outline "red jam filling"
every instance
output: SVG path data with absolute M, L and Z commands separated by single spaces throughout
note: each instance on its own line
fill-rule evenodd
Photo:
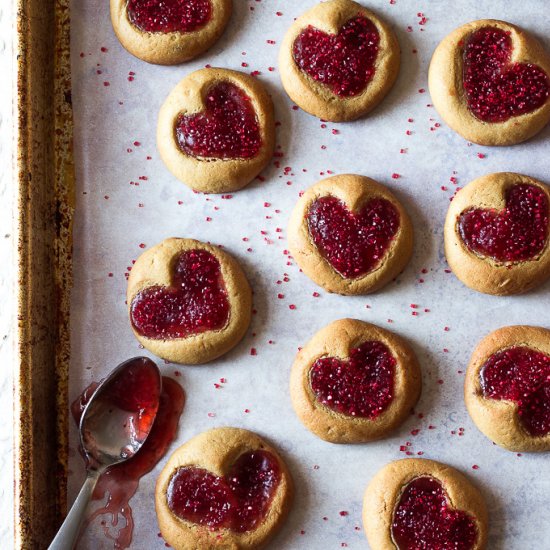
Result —
M 492 355 L 483 366 L 480 372 L 480 381 L 483 395 L 488 398 L 513 401 L 518 405 L 518 415 L 521 423 L 529 434 L 533 436 L 543 436 L 550 433 L 550 357 L 531 348 L 520 346 L 506 349 Z
M 324 405 L 345 415 L 375 419 L 387 408 L 393 398 L 394 382 L 396 361 L 385 344 L 378 341 L 368 341 L 351 350 L 349 359 L 345 361 L 332 357 L 319 358 L 314 363 L 310 371 L 310 381 L 311 387 L 317 399 Z
M 152 339 L 161 339 L 182 338 L 208 331 L 221 329 L 228 323 L 230 307 L 218 259 L 206 250 L 198 249 L 183 252 L 176 260 L 173 270 L 171 287 L 155 286 L 144 289 L 135 296 L 131 305 L 131 321 L 136 331 L 143 336 Z
M 447 496 L 440 482 L 432 477 L 424 476 L 415 479 L 406 485 L 394 512 L 391 530 L 393 540 L 399 550 L 469 550 L 473 549 L 477 539 L 478 533 L 474 519 L 464 512 L 450 508 Z
M 267 451 L 260 450 L 243 453 L 236 461 L 227 475 L 219 477 L 203 469 L 194 467 L 182 467 L 175 472 L 168 486 L 167 495 L 168 506 L 174 514 L 185 520 L 215 529 L 225 528 L 240 533 L 256 529 L 266 515 L 281 478 L 281 471 L 277 459 Z
M 212 14 L 211 0 L 128 0 L 127 5 L 128 18 L 132 24 L 142 31 L 151 33 L 158 32 L 162 33 L 179 32 L 184 33 L 196 31 L 203 27 L 211 20 Z
M 370 272 L 378 266 L 391 244 L 399 228 L 400 221 L 398 212 L 390 201 L 380 198 L 371 199 L 358 213 L 350 212 L 342 201 L 334 197 L 327 196 L 316 200 L 311 206 L 307 214 L 309 232 L 316 246 L 336 271 L 346 278 L 358 278 Z
M 542 252 L 547 242 L 549 225 L 549 206 L 547 197 L 543 190 L 536 186 L 528 184 L 517 184 L 507 190 L 506 195 L 506 207 L 501 213 L 494 210 L 474 209 L 467 210 L 460 215 L 458 222 L 458 229 L 463 241 L 469 249 L 481 255 L 490 257 L 498 261 L 505 262 L 524 261 L 533 259 Z
M 550 94 L 550 81 L 546 73 L 538 66 L 528 63 L 511 63 L 512 45 L 510 33 L 496 28 L 486 27 L 478 30 L 470 35 L 465 45 L 463 55 L 463 84 L 469 109 L 481 121 L 493 123 L 506 121 L 510 118 L 534 111 L 545 104 Z
M 227 159 L 250 159 L 256 156 L 261 149 L 262 143 L 259 124 L 251 99 L 237 86 L 229 82 L 220 82 L 209 89 L 205 99 L 205 112 L 186 115 L 180 114 L 176 121 L 175 130 L 176 138 L 179 148 L 188 155 L 196 157 L 205 157 Z
M 375 64 L 379 48 L 380 37 L 376 26 L 368 19 L 362 16 L 358 16 L 348 20 L 336 35 L 326 33 L 310 25 L 301 32 L 295 40 L 293 47 L 293 54 L 294 60 L 298 67 L 316 81 L 326 86 L 336 95 L 342 97 L 350 97 L 355 96 L 363 92 L 375 74 Z

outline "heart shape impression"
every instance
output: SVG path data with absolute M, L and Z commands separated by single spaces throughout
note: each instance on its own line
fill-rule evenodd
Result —
M 175 128 L 176 139 L 179 147 L 184 153 L 194 157 L 200 157 L 226 159 L 250 159 L 256 156 L 261 149 L 262 141 L 259 125 L 251 98 L 246 95 L 242 89 L 230 82 L 224 81 L 216 84 L 211 87 L 206 95 L 204 112 L 187 115 L 180 114 L 176 119 Z
M 519 420 L 528 433 L 533 436 L 544 436 L 550 433 L 550 356 L 525 346 L 519 346 L 502 350 L 490 356 L 483 366 L 480 372 L 480 379 L 483 395 L 487 398 L 512 401 L 517 404 Z
M 342 97 L 353 97 L 363 92 L 375 74 L 375 64 L 379 49 L 380 38 L 377 28 L 370 20 L 363 16 L 358 16 L 347 21 L 337 34 L 328 34 L 310 25 L 301 32 L 295 40 L 293 46 L 293 58 L 298 67 L 316 81 L 327 86 L 336 95 Z
M 198 30 L 209 22 L 212 16 L 211 0 L 128 0 L 126 9 L 130 22 L 139 29 L 145 32 L 159 32 L 163 33 L 178 32 L 186 33 Z
M 230 307 L 218 259 L 208 251 L 201 249 L 184 251 L 174 264 L 171 287 L 153 286 L 144 289 L 133 298 L 130 310 L 130 315 L 133 326 L 138 333 L 145 337 L 153 339 L 165 339 L 182 338 L 208 331 L 222 329 L 226 324 L 229 318 Z
M 358 213 L 351 212 L 342 201 L 334 197 L 329 196 L 319 198 L 311 205 L 307 215 L 308 228 L 313 241 L 322 254 L 337 272 L 349 279 L 361 277 L 376 268 L 389 248 L 399 228 L 400 222 L 398 211 L 390 201 L 382 198 L 375 198 L 368 201 Z
M 478 532 L 474 519 L 465 512 L 451 508 L 446 494 L 440 481 L 428 476 L 423 476 L 414 479 L 406 485 L 394 511 L 391 529 L 392 538 L 399 550 L 416 550 L 420 549 L 439 550 L 473 550 L 478 536 Z
M 387 346 L 379 341 L 368 341 L 351 350 L 349 359 L 345 361 L 334 357 L 323 357 L 316 360 L 310 369 L 310 382 L 311 388 L 318 401 L 329 408 L 345 415 L 373 419 L 377 418 L 389 405 L 393 398 L 396 361 Z
M 498 261 L 525 261 L 533 259 L 542 252 L 548 239 L 549 221 L 549 206 L 547 196 L 541 188 L 530 184 L 517 184 L 508 189 L 506 193 L 506 207 L 501 213 L 494 210 L 470 209 L 461 214 L 458 223 L 458 230 L 465 245 L 471 250 L 481 255 L 490 257 Z
M 466 41 L 463 56 L 463 84 L 469 109 L 481 121 L 493 123 L 506 121 L 510 118 L 532 112 L 545 104 L 550 95 L 550 81 L 547 74 L 539 66 L 529 63 L 511 63 L 512 43 L 510 32 L 490 27 L 486 27 L 473 32 Z
M 267 514 L 273 498 L 281 479 L 281 471 L 277 459 L 269 452 L 262 450 L 245 452 L 237 460 L 224 477 L 219 477 L 204 469 L 195 467 L 183 467 L 176 470 L 170 481 L 167 492 L 167 504 L 174 514 L 185 520 L 215 529 L 225 528 L 240 533 L 256 529 Z

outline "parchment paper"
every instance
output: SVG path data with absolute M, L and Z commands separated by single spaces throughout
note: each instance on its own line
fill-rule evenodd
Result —
M 444 461 L 466 473 L 485 495 L 490 511 L 490 549 L 525 549 L 549 547 L 548 495 L 550 491 L 548 456 L 514 454 L 492 444 L 474 426 L 465 409 L 462 393 L 464 373 L 471 350 L 487 332 L 511 323 L 550 326 L 549 284 L 525 296 L 502 298 L 480 295 L 464 287 L 448 270 L 443 251 L 443 220 L 455 189 L 484 174 L 507 170 L 528 174 L 550 183 L 550 127 L 524 145 L 497 149 L 471 145 L 444 125 L 432 106 L 427 84 L 427 67 L 436 44 L 453 29 L 470 20 L 495 17 L 519 24 L 540 37 L 549 49 L 547 3 L 543 0 L 518 2 L 463 0 L 427 2 L 404 0 L 368 3 L 394 27 L 402 49 L 402 66 L 397 83 L 385 101 L 369 117 L 350 124 L 326 124 L 294 107 L 283 91 L 276 66 L 279 44 L 294 18 L 315 4 L 315 0 L 235 0 L 234 14 L 223 38 L 208 52 L 193 62 L 174 67 L 151 66 L 134 58 L 120 46 L 112 30 L 106 0 L 79 0 L 72 3 L 72 53 L 77 183 L 74 241 L 74 286 L 71 317 L 72 333 L 71 399 L 91 381 L 99 379 L 122 360 L 144 353 L 131 333 L 125 306 L 126 273 L 142 250 L 170 236 L 190 237 L 221 244 L 242 262 L 254 290 L 256 315 L 244 340 L 224 358 L 202 367 L 181 367 L 159 363 L 167 376 L 177 372 L 188 397 L 176 441 L 170 451 L 207 428 L 228 425 L 251 429 L 263 435 L 283 453 L 296 482 L 296 499 L 288 520 L 271 548 L 368 548 L 361 524 L 362 495 L 369 480 L 386 463 L 406 456 L 401 445 L 415 455 Z M 411 340 L 423 368 L 423 393 L 415 413 L 391 438 L 372 444 L 338 446 L 323 442 L 307 431 L 294 414 L 288 394 L 289 371 L 297 350 L 322 326 L 344 316 L 377 323 Z M 158 109 L 173 86 L 188 73 L 208 64 L 251 72 L 256 70 L 273 97 L 278 122 L 278 155 L 258 180 L 229 199 L 195 194 L 169 174 L 156 152 L 155 133 Z M 413 260 L 399 279 L 375 295 L 364 297 L 331 296 L 314 285 L 286 255 L 286 223 L 300 192 L 327 175 L 348 172 L 367 175 L 392 188 L 413 217 L 417 240 Z M 154 511 L 154 483 L 164 461 L 142 481 L 132 505 L 136 525 L 133 549 L 163 548 Z M 76 431 L 71 429 L 70 498 L 71 502 L 84 477 L 83 463 L 76 450 Z M 81 548 L 112 548 L 97 523 L 82 540 Z M 214 388 L 221 378 L 228 380 L 220 389 Z

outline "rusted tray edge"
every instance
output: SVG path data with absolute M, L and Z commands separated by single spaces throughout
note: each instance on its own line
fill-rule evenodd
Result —
M 67 450 L 67 390 L 69 355 L 69 307 L 71 280 L 71 226 L 73 213 L 74 175 L 72 156 L 72 115 L 70 91 L 70 65 L 69 0 L 15 0 L 17 30 L 15 47 L 17 55 L 15 101 L 16 170 L 15 181 L 17 212 L 16 222 L 18 275 L 16 292 L 18 297 L 18 327 L 16 339 L 16 362 L 14 379 L 15 483 L 15 548 L 34 549 L 47 547 L 66 509 Z

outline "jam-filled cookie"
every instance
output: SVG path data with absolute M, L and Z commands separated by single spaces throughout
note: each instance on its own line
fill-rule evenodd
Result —
M 419 398 L 421 387 L 421 372 L 416 356 L 407 343 L 397 335 L 374 325 L 353 319 L 343 319 L 334 322 L 319 331 L 298 354 L 291 371 L 290 392 L 295 411 L 305 426 L 320 438 L 335 443 L 348 443 L 365 442 L 383 438 L 402 423 L 409 414 Z
M 550 276 L 550 249 L 549 240 L 550 218 L 550 188 L 533 178 L 514 173 L 495 173 L 474 180 L 457 193 L 450 205 L 446 219 L 444 232 L 447 261 L 455 274 L 466 286 L 483 293 L 497 295 L 509 295 L 522 293 L 538 285 Z
M 537 40 L 520 28 L 507 22 L 495 20 L 479 20 L 467 24 L 455 30 L 442 41 L 434 52 L 429 71 L 429 86 L 434 106 L 448 125 L 467 140 L 483 145 L 495 146 L 516 144 L 528 139 L 540 131 L 550 120 L 550 57 Z
M 483 550 L 487 542 L 488 516 L 485 502 L 481 494 L 464 475 L 448 465 L 425 459 L 404 459 L 390 463 L 377 473 L 366 489 L 363 506 L 363 522 L 366 535 L 372 550 L 407 550 L 430 549 Z
M 275 136 L 275 127 L 272 101 L 261 83 L 255 78 L 240 72 L 216 68 L 207 68 L 189 74 L 172 90 L 160 110 L 157 131 L 157 143 L 161 157 L 168 168 L 177 178 L 195 190 L 207 193 L 220 193 L 238 190 L 255 178 L 267 164 L 273 155 Z
M 538 327 L 524 326 L 508 326 L 492 332 L 479 343 L 471 358 L 466 375 L 464 392 L 466 405 L 472 419 L 483 434 L 499 445 L 512 451 L 550 451 L 550 330 Z
M 127 301 L 132 330 L 140 343 L 154 354 L 169 361 L 184 364 L 201 364 L 219 357 L 231 349 L 241 340 L 249 325 L 251 317 L 251 289 L 239 264 L 232 256 L 217 247 L 191 239 L 169 238 L 140 255 L 133 267 L 128 280 Z
M 378 290 L 398 275 L 405 267 L 411 258 L 413 247 L 413 230 L 410 218 L 395 196 L 385 187 L 369 178 L 356 175 L 339 175 L 320 181 L 305 192 L 296 205 L 290 219 L 288 231 L 289 248 L 294 258 L 304 273 L 317 284 L 331 292 L 347 295 L 366 294 Z
M 110 0 L 111 19 L 115 33 L 125 49 L 135 56 L 147 62 L 164 65 L 178 64 L 196 57 L 212 46 L 222 34 L 230 17 L 232 9 L 232 0 Z
M 207 431 L 191 439 L 172 454 L 157 480 L 155 497 L 157 518 L 163 538 L 176 550 L 201 549 L 255 549 L 263 547 L 284 521 L 291 504 L 293 491 L 292 479 L 285 464 L 276 451 L 257 435 L 246 430 L 234 428 L 220 428 Z
M 331 0 L 316 6 L 296 19 L 284 38 L 279 55 L 279 64 L 282 83 L 289 97 L 305 111 L 324 120 L 345 121 L 353 120 L 367 113 L 379 104 L 392 87 L 397 77 L 400 63 L 400 49 L 396 38 L 389 26 L 373 13 L 351 0 Z

